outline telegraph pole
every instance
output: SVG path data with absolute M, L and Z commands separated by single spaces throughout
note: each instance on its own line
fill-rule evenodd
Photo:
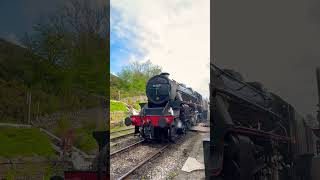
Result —
M 31 95 L 31 91 L 27 93 L 27 100 L 28 110 L 28 114 L 27 119 L 28 117 L 27 121 L 28 119 L 28 124 L 31 124 L 31 100 L 32 102 Z

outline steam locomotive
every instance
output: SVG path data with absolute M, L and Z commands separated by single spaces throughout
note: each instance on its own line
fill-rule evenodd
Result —
M 139 115 L 133 115 L 125 119 L 126 126 L 135 125 L 135 133 L 139 134 L 147 140 L 164 140 L 175 141 L 176 136 L 186 132 L 188 128 L 200 121 L 206 119 L 206 115 L 207 109 L 206 102 L 199 93 L 173 80 L 169 79 L 169 73 L 162 73 L 159 75 L 154 76 L 148 80 L 146 87 L 146 94 L 149 102 L 140 104 L 141 108 Z
M 211 73 L 210 94 L 211 102 L 210 107 L 211 111 L 210 116 L 210 138 L 203 141 L 204 149 L 205 171 L 206 179 L 233 180 L 279 180 L 296 179 L 307 180 L 320 178 L 319 174 L 316 170 L 315 164 L 320 165 L 320 161 L 319 157 L 315 155 L 319 153 L 318 139 L 315 133 L 318 129 L 313 127 L 296 111 L 294 107 L 277 95 L 266 90 L 261 83 L 255 82 L 245 82 L 240 73 L 233 70 L 221 69 L 211 63 Z

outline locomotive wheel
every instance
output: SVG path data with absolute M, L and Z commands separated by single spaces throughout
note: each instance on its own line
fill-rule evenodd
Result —
M 168 138 L 169 136 L 169 141 L 171 142 L 175 142 L 176 138 L 176 128 L 173 126 L 172 125 L 169 129 L 169 134 Z
M 188 127 L 184 126 L 182 128 L 182 133 L 185 134 L 186 134 L 187 128 Z

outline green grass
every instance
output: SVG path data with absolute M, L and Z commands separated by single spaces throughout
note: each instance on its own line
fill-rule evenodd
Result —
M 54 156 L 54 151 L 51 146 L 48 137 L 37 129 L 33 128 L 32 129 L 14 128 L 0 128 L 0 155 L 1 157 L 5 157 L 30 156 L 42 156 L 47 157 L 49 158 Z
M 98 148 L 97 145 L 96 141 L 93 137 L 92 134 L 93 130 L 89 129 L 78 128 L 74 130 L 75 132 L 75 136 L 76 136 L 75 140 L 74 145 L 81 150 L 87 153 L 89 153 L 97 148 Z
M 111 112 L 118 111 L 122 111 L 127 112 L 127 108 L 125 104 L 124 103 L 111 100 L 110 103 L 110 110 Z
M 71 127 L 70 120 L 64 117 L 58 121 L 57 126 L 53 128 L 53 132 L 60 137 L 63 136 L 64 132 L 71 130 L 73 133 L 75 137 L 73 146 L 74 146 L 87 153 L 91 152 L 97 148 L 97 144 L 95 139 L 93 138 L 92 133 L 97 130 L 95 120 L 89 120 L 83 123 L 83 126 L 75 129 Z M 103 128 L 102 128 L 100 129 L 107 130 Z

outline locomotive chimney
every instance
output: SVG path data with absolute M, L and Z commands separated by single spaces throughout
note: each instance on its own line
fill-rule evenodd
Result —
M 161 76 L 165 76 L 163 77 L 169 78 L 169 76 L 170 74 L 166 72 L 164 72 L 159 75 Z

